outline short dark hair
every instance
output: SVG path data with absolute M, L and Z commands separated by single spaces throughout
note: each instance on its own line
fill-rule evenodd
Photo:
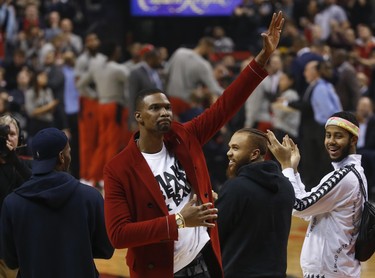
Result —
M 160 54 L 159 50 L 155 48 L 156 49 L 153 49 L 149 51 L 148 51 L 144 54 L 144 58 L 145 60 L 152 59 L 156 58 L 160 56 Z
M 159 93 L 161 93 L 167 96 L 168 97 L 166 93 L 160 89 L 156 88 L 147 88 L 149 89 L 144 89 L 138 92 L 134 100 L 133 107 L 134 107 L 134 111 L 137 111 L 139 108 L 140 103 L 142 102 L 145 97 L 151 95 Z
M 106 41 L 101 45 L 100 52 L 108 58 L 111 58 L 115 52 L 116 48 L 120 46 L 119 44 L 113 41 Z
M 210 47 L 214 47 L 215 43 L 214 45 L 214 39 L 212 37 L 204 36 L 206 37 L 202 37 L 198 42 L 198 45 L 204 45 Z
M 250 138 L 251 138 L 253 146 L 259 149 L 262 156 L 266 155 L 268 149 L 267 144 L 268 140 L 267 136 L 263 131 L 253 128 L 243 128 L 239 130 L 235 133 L 247 133 Z
M 332 117 L 336 117 L 344 119 L 352 123 L 356 126 L 359 127 L 359 125 L 358 121 L 356 117 L 352 112 L 346 111 L 339 111 L 341 112 L 337 112 L 330 116 Z

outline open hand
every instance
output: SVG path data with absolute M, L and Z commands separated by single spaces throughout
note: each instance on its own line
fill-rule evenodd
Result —
M 216 226 L 211 220 L 217 219 L 217 214 L 218 210 L 216 208 L 212 208 L 213 204 L 211 203 L 207 203 L 197 206 L 196 207 L 197 200 L 197 196 L 198 195 L 194 194 L 193 198 L 184 206 L 180 213 L 184 219 L 186 227 L 195 227 L 200 226 L 211 227 L 211 228 Z
M 273 52 L 277 47 L 280 39 L 280 35 L 282 31 L 285 19 L 284 19 L 281 11 L 277 12 L 279 13 L 274 13 L 270 24 L 268 29 L 267 32 L 263 32 L 261 35 L 263 38 L 263 44 L 264 42 L 263 48 L 268 52 Z
M 294 142 L 287 134 L 283 139 L 283 145 L 290 149 L 291 153 L 291 165 L 295 172 L 297 172 L 297 168 L 299 164 L 300 160 L 300 154 L 298 146 Z
M 271 55 L 275 50 L 277 47 L 279 43 L 280 37 L 284 24 L 285 20 L 281 11 L 277 12 L 279 13 L 274 13 L 270 24 L 268 29 L 267 32 L 263 32 L 261 35 L 263 38 L 263 47 L 258 56 L 257 54 L 256 60 L 260 65 L 264 66 Z
M 292 153 L 291 155 L 292 150 L 291 149 L 288 145 L 287 140 L 283 139 L 283 144 L 279 142 L 272 131 L 268 130 L 267 129 L 268 144 L 268 148 L 279 162 L 281 165 L 282 169 L 288 168 L 292 167 L 291 159 Z

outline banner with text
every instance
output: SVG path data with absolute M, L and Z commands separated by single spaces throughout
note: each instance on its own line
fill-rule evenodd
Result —
M 242 3 L 242 0 L 132 0 L 131 5 L 131 14 L 134 16 L 177 16 L 228 16 L 232 15 L 233 11 L 235 7 Z

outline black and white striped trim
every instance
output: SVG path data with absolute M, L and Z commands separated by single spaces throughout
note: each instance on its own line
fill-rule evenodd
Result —
M 325 278 L 325 275 L 313 274 L 306 274 L 305 273 L 304 278 Z
M 350 168 L 344 167 L 346 168 L 341 168 L 335 171 L 319 188 L 319 189 L 310 195 L 304 198 L 295 200 L 294 208 L 298 211 L 302 211 L 308 208 L 312 205 L 314 204 L 334 188 L 343 178 L 350 170 Z

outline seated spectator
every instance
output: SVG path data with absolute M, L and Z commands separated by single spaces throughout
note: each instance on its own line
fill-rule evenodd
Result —
M 26 4 L 25 8 L 24 9 L 24 16 L 21 18 L 20 27 L 21 30 L 25 31 L 32 27 L 36 27 L 34 26 L 40 27 L 40 20 L 39 15 L 40 17 L 38 6 L 36 3 L 32 3 L 30 0 L 31 3 Z
M 212 31 L 212 35 L 214 39 L 214 42 L 215 52 L 233 52 L 234 48 L 234 43 L 232 39 L 226 35 L 224 28 L 220 26 L 215 26 Z
M 342 30 L 350 26 L 350 22 L 349 22 L 345 11 L 341 6 L 337 4 L 337 0 L 323 0 L 323 5 L 321 11 L 316 14 L 314 18 L 314 23 L 320 30 L 320 35 L 319 39 L 323 42 L 329 38 L 332 33 L 332 26 L 333 26 L 332 22 L 335 22 Z
M 363 96 L 369 96 L 369 80 L 367 76 L 362 72 L 357 72 L 357 78 L 359 83 L 359 87 L 360 95 Z
M 357 29 L 357 37 L 355 41 L 355 45 L 354 50 L 356 54 L 356 63 L 357 61 L 356 67 L 357 71 L 361 71 L 365 73 L 369 78 L 371 80 L 372 65 L 374 65 L 374 53 L 373 49 L 375 48 L 375 37 L 370 27 L 370 26 L 363 24 L 359 24 L 356 29 Z
M 363 58 L 359 56 L 356 54 L 352 55 L 357 63 L 358 70 L 359 72 L 363 72 L 367 77 L 369 81 L 369 86 L 367 94 L 374 102 L 375 98 L 375 84 L 374 80 L 375 74 L 375 43 L 374 46 L 371 50 L 369 54 L 368 58 Z
M 16 88 L 17 86 L 17 76 L 20 71 L 27 68 L 27 63 L 26 58 L 27 58 L 24 51 L 20 49 L 15 49 L 12 58 L 9 62 L 5 63 L 4 66 L 3 78 L 4 78 L 6 82 L 5 86 L 6 86 L 7 90 L 12 90 Z M 2 88 L 3 86 L 0 83 L 0 85 Z
M 48 26 L 44 31 L 44 37 L 46 41 L 49 41 L 54 37 L 62 32 L 60 26 L 60 15 L 57 11 L 53 11 L 48 14 Z
M 31 26 L 31 27 L 24 31 L 19 32 L 15 44 L 16 42 L 16 47 L 23 51 L 27 61 L 31 60 L 35 55 L 38 55 L 38 53 L 44 42 L 43 39 L 43 33 L 41 29 L 37 26 Z
M 61 33 L 63 36 L 63 42 L 62 47 L 64 51 L 68 50 L 73 51 L 76 55 L 80 54 L 83 48 L 83 45 L 81 37 L 73 33 L 73 24 L 71 20 L 67 18 L 65 18 L 60 22 Z

